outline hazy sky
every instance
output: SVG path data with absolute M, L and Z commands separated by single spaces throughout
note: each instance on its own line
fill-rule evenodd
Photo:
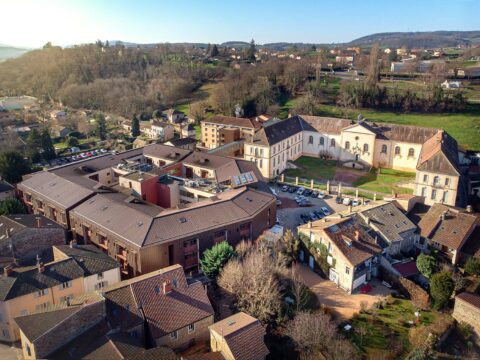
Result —
M 1 21 L 0 26 L 0 44 L 31 47 L 39 47 L 49 41 L 56 45 L 68 45 L 108 39 L 142 43 L 165 42 L 202 42 L 219 43 L 231 40 L 249 41 L 253 37 L 258 44 L 276 41 L 326 43 L 350 41 L 358 37 L 378 32 L 446 30 L 480 30 L 480 0 L 316 0 L 130 0 L 0 0 Z

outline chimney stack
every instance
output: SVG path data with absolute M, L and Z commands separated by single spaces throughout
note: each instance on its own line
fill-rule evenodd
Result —
M 39 229 L 41 226 L 41 219 L 40 217 L 36 217 L 36 224 Z
M 447 211 L 443 211 L 440 217 L 442 221 L 445 221 L 447 213 Z
M 355 240 L 358 241 L 360 240 L 360 231 L 357 229 L 355 229 L 354 234 Z
M 366 219 L 366 222 L 369 227 L 370 226 L 371 220 L 368 216 Z
M 39 273 L 43 273 L 45 271 L 45 267 L 43 263 L 42 261 L 41 263 L 41 259 L 39 255 L 37 253 L 36 261 L 37 259 L 37 268 Z
M 72 248 L 76 247 L 77 243 L 78 242 L 74 239 L 73 238 L 70 242 L 70 248 Z
M 472 206 L 471 205 L 467 205 L 466 210 L 467 213 L 472 213 L 473 211 Z
M 167 281 L 163 282 L 163 293 L 166 294 L 170 293 L 172 290 L 172 285 L 170 281 Z
M 349 213 L 352 213 L 352 206 L 350 203 L 349 208 Z
M 311 229 L 312 227 L 312 223 L 310 220 L 308 223 L 308 228 Z
M 8 276 L 7 277 L 13 272 L 13 267 L 11 264 L 4 267 L 4 276 Z
M 11 236 L 11 229 L 7 227 L 6 230 L 6 238 L 10 238 Z

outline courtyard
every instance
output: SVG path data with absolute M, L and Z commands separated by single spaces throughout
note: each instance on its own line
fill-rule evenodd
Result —
M 308 180 L 312 179 L 323 182 L 328 180 L 342 183 L 343 185 L 355 187 L 368 191 L 389 194 L 393 192 L 400 194 L 412 194 L 413 192 L 411 188 L 400 186 L 413 182 L 415 178 L 415 173 L 382 168 L 382 169 L 371 168 L 370 172 L 337 166 L 336 160 L 327 160 L 313 157 L 303 156 L 292 163 L 298 168 L 285 170 L 285 176 L 290 178 L 297 177 Z

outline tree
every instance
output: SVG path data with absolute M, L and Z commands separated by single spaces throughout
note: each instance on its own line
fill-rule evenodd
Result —
M 102 140 L 105 140 L 106 138 L 107 131 L 106 126 L 106 121 L 104 116 L 103 113 L 100 112 L 95 115 L 96 125 L 95 132 L 98 137 Z
M 480 258 L 470 257 L 467 261 L 464 268 L 465 272 L 469 275 L 473 275 L 477 276 L 480 275 Z
M 138 137 L 140 134 L 140 126 L 138 117 L 135 115 L 134 114 L 132 121 L 131 131 L 132 137 Z
M 210 55 L 211 57 L 215 57 L 219 55 L 219 52 L 216 44 L 215 43 L 211 49 Z
M 252 61 L 252 62 L 256 60 L 255 55 L 256 51 L 255 42 L 253 38 L 250 43 L 250 45 L 247 52 L 247 60 Z
M 22 214 L 26 213 L 26 210 L 24 205 L 17 199 L 13 197 L 9 197 L 4 200 L 0 202 L 0 215 Z
M 376 85 L 380 78 L 380 69 L 381 67 L 379 63 L 379 44 L 375 43 L 372 47 L 370 52 L 369 65 L 368 73 L 366 82 L 367 86 L 368 87 L 372 87 Z
M 41 160 L 41 156 L 39 151 L 42 147 L 42 137 L 38 130 L 34 127 L 29 133 L 26 142 L 26 153 L 27 155 L 33 163 L 38 162 Z
M 78 147 L 79 145 L 79 141 L 76 137 L 72 136 L 68 136 L 66 140 L 67 145 L 70 147 Z
M 436 270 L 437 267 L 437 263 L 436 259 L 432 256 L 423 254 L 420 254 L 416 260 L 416 264 L 418 269 L 425 277 L 430 278 Z
M 41 136 L 42 156 L 44 159 L 48 161 L 54 159 L 56 156 L 56 154 L 54 146 L 48 130 L 47 128 L 46 128 L 42 131 Z
M 232 246 L 225 241 L 224 241 L 215 245 L 211 248 L 206 250 L 203 257 L 200 261 L 202 270 L 206 276 L 212 279 L 215 279 L 225 265 L 230 259 L 236 255 L 235 251 Z
M 190 105 L 190 115 L 195 121 L 197 125 L 199 125 L 201 121 L 205 119 L 206 118 L 205 109 L 208 105 L 204 102 L 198 102 Z
M 451 296 L 454 289 L 454 283 L 450 273 L 446 271 L 444 271 L 433 275 L 430 282 L 430 293 L 434 303 L 434 307 L 437 309 L 443 308 L 448 302 Z
M 13 151 L 9 151 L 0 154 L 0 173 L 7 182 L 14 183 L 20 182 L 22 180 L 22 176 L 30 172 L 31 170 L 29 163 L 20 153 Z

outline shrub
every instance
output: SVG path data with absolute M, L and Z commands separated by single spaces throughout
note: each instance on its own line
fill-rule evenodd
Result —
M 416 260 L 416 264 L 418 269 L 425 277 L 430 278 L 433 274 L 435 271 L 437 266 L 437 262 L 435 258 L 433 256 L 422 254 L 420 254 Z
M 430 284 L 430 292 L 436 309 L 440 309 L 444 307 L 448 302 L 451 296 L 454 289 L 454 283 L 450 273 L 446 272 L 441 272 L 432 276 Z
M 472 257 L 470 257 L 467 261 L 464 268 L 465 272 L 470 275 L 474 275 L 476 276 L 480 275 L 480 259 Z
M 200 262 L 201 262 L 201 267 L 206 276 L 213 279 L 218 275 L 220 271 L 228 261 L 228 260 L 236 255 L 235 251 L 232 246 L 225 241 L 222 242 L 215 245 L 210 249 L 207 249 L 204 253 L 204 255 Z

